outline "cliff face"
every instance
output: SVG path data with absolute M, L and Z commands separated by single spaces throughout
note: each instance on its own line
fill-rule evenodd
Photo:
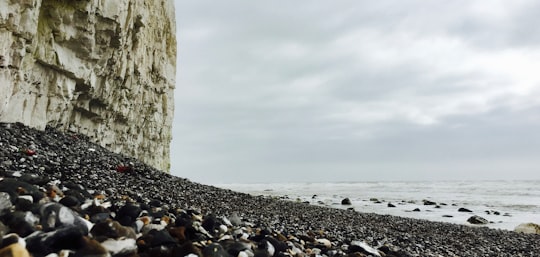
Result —
M 88 135 L 94 141 L 114 151 L 132 155 L 159 169 L 168 170 L 173 110 L 173 93 L 175 82 L 176 51 L 175 24 L 173 0 L 0 0 L 0 121 L 19 122 L 42 129 L 47 125 Z

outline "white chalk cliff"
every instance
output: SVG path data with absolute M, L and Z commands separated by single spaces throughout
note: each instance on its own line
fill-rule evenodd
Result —
M 176 54 L 175 21 L 173 0 L 0 0 L 0 122 L 19 122 L 42 129 L 48 124 L 61 130 L 78 132 L 87 135 L 94 141 L 114 151 L 134 156 L 157 168 L 169 170 L 169 149 L 173 111 L 173 92 L 175 84 Z

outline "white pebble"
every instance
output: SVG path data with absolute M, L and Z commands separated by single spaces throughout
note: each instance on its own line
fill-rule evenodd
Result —
M 332 244 L 331 243 L 328 239 L 317 239 L 316 242 L 320 244 L 325 246 L 327 248 L 331 248 Z
M 109 239 L 108 239 L 100 244 L 114 255 L 122 253 L 128 253 L 133 252 L 137 250 L 137 247 L 135 239 L 128 238 L 128 239 L 119 240 Z
M 228 232 L 228 227 L 224 225 L 220 225 L 219 228 L 219 232 L 222 234 L 226 234 L 224 233 Z
M 18 198 L 27 200 L 33 203 L 33 197 L 30 195 L 20 195 Z

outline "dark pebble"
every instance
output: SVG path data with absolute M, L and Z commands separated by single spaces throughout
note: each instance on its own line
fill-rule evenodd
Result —
M 341 202 L 342 205 L 350 205 L 352 204 L 350 199 L 348 198 L 344 198 Z

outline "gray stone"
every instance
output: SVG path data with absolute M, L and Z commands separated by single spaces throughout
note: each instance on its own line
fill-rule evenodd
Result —
M 5 192 L 0 192 L 0 214 L 5 213 L 3 212 L 7 211 L 13 206 L 11 202 L 9 194 Z
M 488 224 L 489 222 L 485 218 L 475 215 L 476 216 L 472 216 L 466 221 L 472 224 L 479 225 Z

